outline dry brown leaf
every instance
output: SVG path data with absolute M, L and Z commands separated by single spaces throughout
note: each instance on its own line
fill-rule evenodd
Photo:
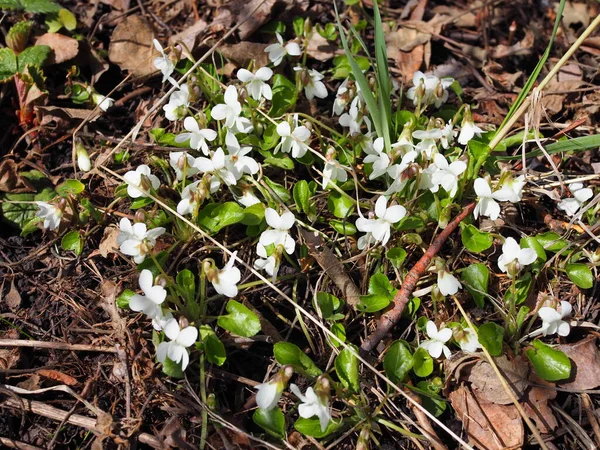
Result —
M 110 253 L 117 253 L 119 249 L 119 246 L 117 242 L 117 238 L 119 234 L 119 230 L 115 225 L 110 225 L 104 229 L 103 236 L 99 244 L 99 253 L 106 259 Z
M 482 70 L 489 80 L 494 81 L 504 88 L 505 91 L 513 91 L 515 87 L 516 83 L 522 76 L 522 71 L 518 71 L 514 73 L 505 72 L 504 65 L 498 63 L 494 61 L 490 61 L 482 67 Z
M 19 193 L 35 192 L 35 189 L 26 178 L 20 176 L 17 165 L 12 159 L 3 159 L 0 163 L 0 192 Z
M 489 402 L 505 405 L 513 403 L 511 398 L 506 391 L 500 381 L 491 365 L 486 360 L 481 360 L 471 368 L 470 373 L 466 380 L 470 382 L 474 393 L 479 397 Z M 520 359 L 510 360 L 505 356 L 493 358 L 498 368 L 508 383 L 513 389 L 518 398 L 521 398 L 529 383 L 526 378 L 528 371 L 528 365 Z
M 588 4 L 584 2 L 580 3 L 566 1 L 564 7 L 562 15 L 562 22 L 565 27 L 569 28 L 574 25 L 581 24 L 584 28 L 588 26 L 590 22 L 590 12 L 588 8 Z M 559 5 L 557 2 L 554 6 L 557 12 Z
M 585 39 L 583 43 L 580 47 L 581 50 L 597 56 L 600 55 L 600 36 L 592 36 L 594 37 L 589 37 Z
M 565 344 L 557 346 L 557 349 L 562 351 L 571 359 L 573 368 L 572 373 L 573 374 L 569 382 L 565 383 L 561 383 L 561 387 L 568 389 L 585 390 L 594 389 L 600 385 L 600 353 L 596 344 L 596 336 L 589 336 L 573 344 Z
M 463 422 L 463 426 L 468 434 L 470 443 L 483 450 L 492 450 L 515 449 L 520 448 L 524 442 L 524 427 L 517 409 L 514 405 L 501 405 L 490 403 L 468 391 L 463 385 L 449 394 L 449 399 L 459 419 Z
M 182 55 L 185 57 L 189 57 L 191 52 L 195 50 L 200 43 L 198 41 L 198 37 L 202 35 L 207 29 L 208 25 L 204 20 L 200 19 L 193 25 L 174 35 L 169 38 L 169 44 L 173 46 L 178 44 L 182 45 L 183 49 Z
M 14 348 L 0 348 L 0 369 L 9 369 L 14 367 L 18 362 L 20 358 L 21 352 L 21 347 L 16 347 Z M 0 339 L 19 339 L 19 332 L 11 327 L 4 333 L 0 335 Z
M 25 389 L 29 391 L 34 391 L 40 389 L 41 385 L 40 382 L 40 377 L 37 373 L 33 373 L 25 380 L 16 384 L 20 388 Z
M 219 47 L 219 52 L 226 58 L 238 67 L 247 67 L 250 62 L 253 61 L 256 68 L 259 68 L 268 65 L 268 56 L 264 49 L 266 48 L 267 44 L 256 43 L 245 41 L 231 45 L 226 44 Z
M 70 386 L 74 386 L 78 384 L 78 380 L 71 376 L 59 371 L 48 369 L 40 369 L 36 373 L 44 377 L 58 382 Z
M 58 64 L 69 60 L 76 57 L 79 51 L 79 44 L 77 40 L 61 34 L 55 33 L 47 33 L 36 39 L 36 45 L 45 45 L 50 47 L 53 51 L 53 55 L 49 63 Z
M 306 49 L 308 56 L 322 62 L 327 61 L 335 57 L 337 53 L 340 53 L 339 47 L 333 44 L 318 33 L 317 32 L 313 32 L 308 42 L 307 49 Z
M 249 37 L 259 28 L 266 23 L 277 0 L 233 0 L 224 5 L 219 8 L 218 13 L 214 21 L 211 25 L 211 30 L 215 32 L 221 31 L 244 21 L 238 28 L 238 33 L 241 40 L 245 40 Z
M 547 402 L 557 397 L 557 391 L 554 389 L 555 385 L 540 378 L 533 372 L 530 376 L 530 381 L 535 384 L 528 392 L 526 401 L 522 404 L 527 415 L 535 421 L 538 428 L 542 434 L 547 434 L 553 431 L 559 425 L 552 409 Z
M 5 301 L 9 308 L 14 311 L 20 307 L 22 300 L 21 296 L 16 288 L 14 282 L 14 278 L 11 283 L 9 292 L 5 295 Z
M 109 47 L 109 57 L 110 61 L 118 65 L 122 70 L 126 70 L 138 77 L 142 77 L 157 72 L 152 61 L 157 54 L 152 43 L 154 36 L 153 30 L 149 23 L 139 15 L 131 15 L 120 21 L 114 30 L 111 39 Z
M 551 113 L 558 113 L 563 111 L 563 103 L 567 96 L 573 91 L 579 88 L 586 83 L 583 79 L 583 74 L 581 68 L 576 64 L 569 64 L 560 69 L 556 77 L 549 82 L 541 101 L 544 108 Z
M 534 41 L 534 36 L 531 30 L 527 29 L 525 32 L 525 35 L 522 40 L 510 46 L 505 45 L 501 44 L 495 46 L 490 49 L 490 58 L 498 59 L 510 56 L 526 56 L 530 54 Z
M 453 23 L 458 29 L 465 28 L 476 28 L 476 16 L 473 12 L 458 8 L 454 6 L 438 5 L 433 8 L 433 13 L 438 14 L 447 15 L 451 17 Z M 476 2 L 472 2 L 469 6 L 475 6 Z
M 100 117 L 101 113 L 100 111 L 93 112 L 91 109 L 85 109 L 65 108 L 53 106 L 37 106 L 35 109 L 41 126 L 43 126 L 53 122 L 66 127 L 71 124 L 72 121 L 77 121 L 86 120 L 91 123 L 95 121 Z

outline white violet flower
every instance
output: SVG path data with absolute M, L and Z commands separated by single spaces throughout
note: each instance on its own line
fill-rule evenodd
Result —
M 335 159 L 335 151 L 333 148 L 329 148 L 326 153 L 326 160 L 325 165 L 323 171 L 323 175 L 322 188 L 326 189 L 329 183 L 337 181 L 343 182 L 347 181 L 348 176 L 345 170 L 341 164 Z
M 173 92 L 169 98 L 169 103 L 163 106 L 163 110 L 165 113 L 165 117 L 170 121 L 175 121 L 184 118 L 188 112 L 190 92 L 189 91 L 189 86 L 187 83 L 180 86 L 178 91 Z
M 185 186 L 181 194 L 181 199 L 177 205 L 177 212 L 182 215 L 193 214 L 198 210 L 199 204 L 203 199 L 199 191 L 200 183 L 202 183 L 202 179 Z
M 268 411 L 275 408 L 287 383 L 293 374 L 293 368 L 289 365 L 283 367 L 272 380 L 253 387 L 258 390 L 256 397 L 256 403 L 259 408 L 265 411 Z
M 437 145 L 436 141 L 440 140 L 443 136 L 442 130 L 438 128 L 435 128 L 427 130 L 415 130 L 412 134 L 413 138 L 421 140 L 415 147 L 415 150 L 422 154 L 426 159 L 431 160 L 436 153 L 438 153 Z
M 92 100 L 94 104 L 98 106 L 101 110 L 105 112 L 114 105 L 114 99 L 102 95 L 96 92 L 92 93 Z
M 141 189 L 147 191 L 151 189 L 151 188 L 155 190 L 159 188 L 160 184 L 160 180 L 156 176 L 152 174 L 149 166 L 145 165 L 141 165 L 134 171 L 128 171 L 123 177 L 127 185 L 127 193 L 132 198 L 146 197 L 146 194 Z
M 242 110 L 241 104 L 238 100 L 238 93 L 236 87 L 232 85 L 227 87 L 224 96 L 224 103 L 215 105 L 211 111 L 212 118 L 216 120 L 224 120 L 224 126 L 234 133 L 238 132 L 243 133 L 248 133 L 253 129 L 251 122 L 247 119 L 241 116 Z
M 320 80 L 324 79 L 324 75 L 313 69 L 309 69 L 302 75 L 306 74 L 304 82 L 304 89 L 305 95 L 308 100 L 311 100 L 316 97 L 322 99 L 326 98 L 328 94 L 325 84 Z M 304 71 L 305 69 L 301 67 L 295 67 L 294 70 L 297 71 Z
M 384 151 L 384 141 L 383 137 L 378 137 L 372 144 L 365 147 L 365 151 L 367 155 L 363 160 L 364 163 L 373 163 L 372 171 L 368 179 L 372 180 L 375 179 L 385 174 L 390 164 L 390 158 Z
M 167 294 L 166 290 L 161 285 L 154 285 L 154 276 L 150 270 L 145 269 L 141 271 L 139 278 L 139 285 L 145 295 L 136 294 L 130 299 L 129 306 L 133 311 L 142 312 L 152 318 L 162 315 L 162 308 L 159 306 L 165 301 Z
M 387 208 L 387 200 L 385 196 L 380 196 L 375 203 L 375 215 L 378 219 L 368 219 L 361 216 L 356 222 L 357 230 L 368 233 L 359 239 L 357 248 L 362 249 L 369 245 L 371 240 L 378 242 L 385 246 L 389 239 L 391 234 L 391 225 L 398 222 L 406 216 L 406 210 L 403 206 L 397 205 Z
M 507 237 L 502 247 L 502 254 L 498 260 L 498 266 L 501 271 L 506 273 L 510 276 L 512 276 L 519 272 L 522 267 L 532 264 L 537 258 L 536 252 L 530 248 L 521 248 L 519 244 L 513 237 Z
M 496 220 L 500 214 L 500 206 L 495 199 L 495 193 L 493 193 L 487 180 L 483 178 L 477 178 L 474 182 L 474 189 L 478 199 L 478 201 L 473 213 L 476 220 L 480 215 L 483 216 L 488 217 L 492 220 Z
M 249 95 L 254 99 L 258 101 L 263 97 L 267 100 L 272 100 L 272 91 L 270 86 L 266 82 L 273 76 L 273 71 L 267 67 L 262 67 L 253 74 L 253 73 L 243 68 L 238 70 L 237 75 L 238 79 L 244 83 L 247 83 L 246 88 Z
M 276 245 L 274 246 L 282 245 L 287 253 L 290 254 L 294 253 L 296 243 L 290 234 L 289 231 L 295 223 L 295 218 L 293 213 L 289 211 L 284 212 L 281 216 L 272 208 L 267 208 L 265 211 L 265 217 L 267 224 L 273 229 L 264 231 L 259 238 L 259 243 L 266 247 L 271 244 Z
M 470 140 L 475 136 L 480 137 L 484 131 L 476 125 L 473 121 L 471 117 L 470 112 L 467 112 L 464 117 L 462 123 L 460 133 L 457 140 L 462 145 L 467 145 Z
M 438 153 L 434 155 L 433 161 L 437 168 L 436 172 L 433 173 L 431 180 L 434 186 L 430 191 L 437 192 L 440 184 L 451 197 L 454 197 L 458 189 L 458 177 L 466 170 L 467 166 L 463 161 L 458 160 L 449 164 L 444 156 Z
M 573 196 L 572 198 L 568 198 L 561 200 L 557 208 L 563 211 L 569 216 L 572 216 L 576 214 L 579 209 L 583 206 L 583 204 L 593 196 L 593 192 L 591 188 L 584 188 L 582 183 L 573 183 L 568 186 L 570 191 Z
M 132 224 L 128 218 L 122 218 L 120 222 L 120 232 L 117 238 L 117 243 L 120 247 L 120 251 L 124 254 L 129 256 L 133 256 L 135 264 L 140 264 L 144 261 L 147 254 L 149 254 L 156 243 L 156 239 L 166 231 L 164 227 L 157 227 L 147 231 L 146 223 L 138 223 Z
M 328 398 L 324 395 L 319 396 L 312 387 L 308 387 L 304 396 L 296 384 L 291 383 L 290 386 L 290 390 L 301 400 L 302 404 L 299 405 L 298 410 L 300 417 L 305 418 L 310 418 L 316 415 L 319 419 L 321 430 L 325 431 L 331 419 L 328 402 Z
M 242 147 L 240 146 L 239 142 L 233 133 L 229 132 L 226 135 L 226 144 L 228 152 L 229 153 L 226 158 L 226 164 L 228 164 L 231 171 L 238 181 L 244 173 L 251 175 L 256 174 L 259 170 L 259 165 L 255 159 L 250 156 L 245 156 L 251 152 L 252 148 L 248 146 Z
M 43 227 L 52 231 L 58 228 L 60 224 L 63 214 L 63 210 L 60 208 L 48 203 L 41 201 L 35 201 L 39 209 L 36 213 L 36 216 L 43 219 Z
M 268 255 L 265 247 L 259 242 L 257 245 L 257 254 L 259 257 L 253 264 L 254 268 L 258 270 L 263 270 L 272 277 L 276 277 L 278 272 L 279 264 L 278 260 L 275 256 L 276 250 L 273 255 L 269 256 Z
M 168 56 L 165 53 L 163 48 L 157 39 L 153 39 L 154 48 L 162 55 L 155 58 L 153 62 L 154 67 L 162 73 L 163 77 L 163 83 L 167 80 L 175 86 L 179 86 L 177 82 L 171 75 L 175 70 L 175 66 Z
M 455 295 L 462 286 L 458 279 L 444 269 L 440 269 L 437 274 L 437 282 L 438 288 L 441 294 L 445 296 L 451 295 Z
M 469 353 L 473 353 L 477 351 L 481 346 L 480 342 L 479 342 L 477 333 L 473 331 L 472 327 L 456 327 L 454 330 L 454 337 L 463 352 Z
M 560 313 L 557 309 L 550 307 L 541 307 L 538 312 L 538 315 L 543 322 L 540 331 L 544 336 L 550 335 L 558 333 L 559 336 L 567 336 L 570 332 L 570 323 L 561 319 L 570 316 L 572 312 L 572 307 L 570 303 L 566 301 L 560 301 Z
M 422 107 L 433 104 L 438 108 L 447 101 L 448 97 L 447 89 L 454 81 L 453 79 L 448 77 L 440 79 L 434 75 L 427 75 L 420 71 L 416 71 L 413 76 L 413 87 L 409 88 L 406 95 L 409 100 L 412 100 L 415 106 L 421 103 Z
M 526 183 L 523 175 L 519 175 L 516 179 L 509 175 L 502 183 L 500 189 L 494 192 L 494 196 L 497 200 L 502 201 L 508 201 L 514 203 L 521 201 L 523 188 Z
M 208 277 L 216 292 L 227 297 L 232 298 L 236 296 L 238 292 L 237 284 L 241 278 L 240 270 L 234 266 L 237 251 L 231 255 L 229 260 L 223 269 L 210 271 Z
M 426 350 L 432 358 L 439 358 L 442 352 L 447 359 L 452 355 L 449 349 L 445 344 L 449 341 L 452 336 L 452 330 L 448 328 L 444 328 L 439 330 L 433 321 L 429 320 L 426 325 L 426 332 L 430 339 L 424 341 L 419 345 Z
M 206 141 L 213 141 L 217 136 L 217 132 L 210 129 L 200 129 L 199 125 L 196 119 L 190 116 L 187 116 L 184 121 L 184 127 L 187 133 L 182 133 L 175 137 L 175 142 L 182 143 L 188 141 L 191 149 L 201 150 L 203 154 L 208 155 L 209 153 L 209 149 Z
M 199 157 L 195 159 L 195 166 L 199 171 L 199 172 L 204 174 L 208 173 L 212 175 L 210 182 L 210 194 L 215 193 L 219 188 L 222 182 L 229 186 L 235 185 L 237 182 L 236 176 L 232 171 L 230 167 L 228 167 L 223 149 L 220 147 L 212 154 L 211 158 Z
M 87 172 L 91 170 L 91 163 L 89 155 L 85 147 L 81 143 L 76 145 L 76 149 L 77 165 L 80 170 Z
M 188 153 L 183 151 L 178 152 L 170 152 L 169 157 L 169 164 L 174 170 L 176 174 L 177 180 L 181 181 L 185 178 L 192 176 L 198 173 L 198 169 L 194 166 L 195 158 Z
M 300 158 L 304 156 L 308 150 L 308 146 L 306 143 L 310 138 L 310 130 L 304 126 L 298 126 L 298 116 L 296 113 L 293 117 L 293 124 L 294 128 L 292 132 L 289 122 L 283 122 L 277 125 L 276 130 L 277 134 L 282 138 L 275 148 L 273 153 L 276 154 L 280 150 L 285 153 L 290 153 L 295 158 Z
M 182 371 L 186 369 L 189 363 L 189 356 L 187 348 L 193 346 L 197 339 L 198 335 L 198 329 L 192 325 L 181 329 L 176 319 L 173 318 L 168 320 L 163 328 L 165 335 L 169 338 L 170 342 L 161 342 L 157 349 L 157 361 L 164 362 L 167 357 L 172 361 L 176 363 L 182 362 Z
M 295 56 L 299 56 L 301 52 L 300 46 L 295 42 L 289 42 L 284 45 L 282 36 L 278 33 L 275 33 L 278 42 L 270 45 L 265 48 L 265 52 L 267 52 L 269 60 L 273 63 L 274 66 L 278 66 L 282 62 L 285 55 Z

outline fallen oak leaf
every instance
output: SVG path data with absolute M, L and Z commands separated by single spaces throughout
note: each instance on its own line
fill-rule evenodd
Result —
M 48 62 L 50 64 L 59 64 L 72 59 L 78 55 L 79 49 L 79 44 L 77 40 L 58 33 L 47 33 L 36 39 L 36 45 L 44 45 L 48 46 L 52 49 L 53 54 Z
M 600 370 L 597 369 L 600 367 L 600 353 L 597 348 L 595 336 L 589 336 L 573 344 L 566 344 L 558 345 L 556 349 L 561 351 L 567 355 L 571 360 L 572 364 L 572 375 L 568 382 L 564 383 L 560 383 L 561 388 L 569 389 L 584 390 L 594 389 L 600 385 Z
M 121 69 L 129 72 L 138 77 L 142 77 L 158 72 L 153 64 L 154 57 L 158 55 L 152 43 L 154 38 L 154 33 L 152 28 L 148 22 L 139 15 L 132 15 L 127 17 L 116 26 L 111 37 L 108 56 L 111 62 L 118 65 Z

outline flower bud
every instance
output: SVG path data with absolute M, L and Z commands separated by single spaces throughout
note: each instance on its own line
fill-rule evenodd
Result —
M 28 21 L 21 21 L 12 26 L 6 35 L 5 40 L 7 47 L 11 49 L 17 55 L 27 48 L 27 45 L 32 27 L 34 22 Z
M 76 155 L 78 168 L 82 171 L 87 172 L 91 169 L 91 163 L 88 152 L 81 142 L 76 142 Z
M 189 326 L 189 322 L 187 318 L 183 315 L 179 317 L 179 323 L 180 329 L 183 329 Z
M 144 210 L 141 209 L 136 211 L 134 219 L 134 222 L 139 223 L 144 223 L 146 220 L 146 214 Z

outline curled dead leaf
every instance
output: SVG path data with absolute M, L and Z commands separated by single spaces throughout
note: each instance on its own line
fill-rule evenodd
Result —
M 142 77 L 157 72 L 153 65 L 153 58 L 157 55 L 152 43 L 154 36 L 153 30 L 149 23 L 139 15 L 131 15 L 119 22 L 113 32 L 109 47 L 109 57 L 110 61 L 116 64 L 123 70 L 127 70 L 135 76 Z
M 56 370 L 46 369 L 39 369 L 36 373 L 44 377 L 58 382 L 70 386 L 74 386 L 79 384 L 78 380 L 73 377 L 62 372 Z
M 53 56 L 49 62 L 53 64 L 58 64 L 73 59 L 78 55 L 79 49 L 79 44 L 77 40 L 67 36 L 57 33 L 47 33 L 36 39 L 36 45 L 45 45 L 50 47 L 53 52 Z
M 11 310 L 16 310 L 20 307 L 22 300 L 21 296 L 16 288 L 14 282 L 14 278 L 11 282 L 10 289 L 6 295 L 4 300 Z
M 474 393 L 480 398 L 492 403 L 505 405 L 513 403 L 511 398 L 503 386 L 490 363 L 484 360 L 481 360 L 471 368 L 470 373 L 467 379 L 470 383 Z M 522 397 L 529 384 L 527 380 L 528 366 L 521 358 L 509 359 L 505 356 L 493 358 L 498 368 L 518 398 Z
M 336 56 L 336 54 L 340 52 L 339 47 L 331 43 L 317 32 L 313 32 L 308 42 L 307 49 L 306 49 L 308 56 L 319 61 L 325 62 L 331 59 Z
M 255 43 L 246 41 L 241 42 L 233 45 L 226 44 L 219 46 L 219 52 L 226 58 L 238 67 L 246 67 L 252 60 L 254 63 L 254 67 L 259 68 L 268 65 L 268 56 L 264 50 L 268 44 Z
M 589 336 L 573 344 L 565 344 L 557 346 L 557 349 L 565 353 L 571 359 L 573 367 L 571 379 L 565 383 L 561 383 L 561 387 L 568 389 L 585 390 L 594 389 L 600 385 L 600 370 L 597 369 L 600 367 L 600 353 L 596 342 L 597 340 L 595 336 Z
M 208 24 L 204 21 L 200 19 L 191 26 L 186 28 L 182 31 L 174 35 L 169 38 L 169 44 L 173 46 L 179 44 L 183 47 L 183 51 L 182 55 L 185 57 L 189 57 L 191 53 L 195 50 L 200 43 L 198 39 L 207 30 Z
M 12 159 L 3 159 L 0 163 L 0 192 L 18 193 L 35 192 L 35 188 L 29 183 L 29 181 L 20 175 L 17 164 Z
M 117 253 L 119 246 L 117 243 L 117 238 L 119 234 L 119 230 L 116 226 L 112 225 L 105 228 L 102 238 L 99 245 L 99 253 L 106 259 L 110 253 Z

